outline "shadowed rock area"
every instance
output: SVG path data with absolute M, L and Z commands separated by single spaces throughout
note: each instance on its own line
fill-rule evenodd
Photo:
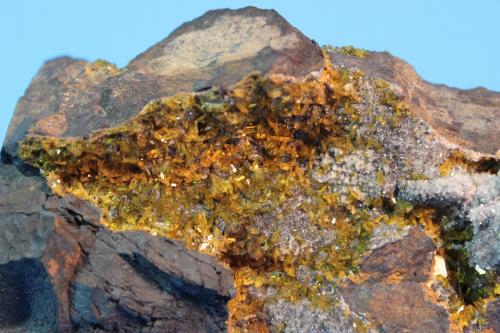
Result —
M 139 232 L 113 233 L 100 226 L 98 210 L 86 203 L 73 197 L 56 198 L 50 194 L 43 180 L 37 177 L 24 177 L 14 166 L 2 164 L 0 168 L 0 223 L 2 230 L 0 237 L 0 289 L 2 293 L 0 305 L 0 329 L 7 332 L 90 331 L 104 330 L 111 331 L 136 332 L 146 326 L 153 332 L 202 331 L 224 331 L 227 314 L 225 304 L 233 293 L 232 275 L 210 258 L 185 249 L 181 244 Z
M 215 10 L 183 25 L 121 69 L 105 61 L 90 62 L 64 57 L 48 61 L 38 72 L 17 105 L 4 142 L 0 172 L 0 332 L 222 332 L 229 331 L 286 332 L 491 332 L 499 330 L 498 274 L 500 270 L 499 165 L 500 94 L 481 88 L 466 91 L 429 83 L 421 79 L 406 62 L 387 53 L 369 52 L 361 56 L 338 49 L 322 49 L 274 11 L 248 7 L 236 10 Z M 142 231 L 113 231 L 104 226 L 97 198 L 94 205 L 70 193 L 59 197 L 52 192 L 58 184 L 44 178 L 44 172 L 20 159 L 19 146 L 24 138 L 79 138 L 85 141 L 93 132 L 132 122 L 149 102 L 180 93 L 197 93 L 200 99 L 216 90 L 223 96 L 209 107 L 232 103 L 226 92 L 249 75 L 278 78 L 284 82 L 317 80 L 325 66 L 325 55 L 348 83 L 334 88 L 346 92 L 356 89 L 356 123 L 350 122 L 349 105 L 341 105 L 336 125 L 353 137 L 370 138 L 365 148 L 330 147 L 310 165 L 317 190 L 335 189 L 327 204 L 347 207 L 347 212 L 317 226 L 299 205 L 312 199 L 297 193 L 280 208 L 257 217 L 258 230 L 245 230 L 252 238 L 230 264 L 188 248 L 182 242 Z M 349 255 L 341 258 L 343 266 L 352 268 L 334 276 L 326 274 L 320 265 L 301 265 L 292 259 L 310 251 L 307 256 L 328 262 L 327 253 L 334 253 L 343 226 L 358 223 L 350 215 L 377 222 L 373 228 L 358 228 L 360 261 Z M 280 242 L 276 249 L 294 254 L 286 259 L 284 272 L 276 273 L 259 261 L 267 245 L 257 243 L 276 238 Z M 297 131 L 291 139 L 307 142 L 307 134 Z M 251 257 L 252 269 L 241 263 Z M 293 121 L 307 121 L 307 116 L 296 116 Z M 274 222 L 279 221 L 281 230 L 274 230 Z M 223 221 L 218 221 L 221 231 L 226 227 Z M 228 144 L 238 146 L 238 139 Z

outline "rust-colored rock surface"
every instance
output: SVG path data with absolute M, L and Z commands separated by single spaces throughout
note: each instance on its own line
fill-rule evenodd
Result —
M 361 273 L 366 276 L 363 282 L 355 282 L 349 281 L 343 289 L 343 293 L 350 308 L 359 313 L 365 313 L 374 324 L 384 332 L 448 332 L 449 326 L 448 314 L 444 307 L 437 304 L 433 298 L 428 296 L 433 292 L 424 284 L 430 277 L 434 254 L 435 246 L 430 238 L 421 230 L 414 227 L 407 236 L 399 240 L 385 245 L 373 251 L 364 261 L 361 265 Z
M 393 84 L 397 90 L 404 98 L 411 107 L 412 111 L 424 119 L 438 133 L 451 142 L 460 146 L 484 153 L 498 156 L 500 144 L 500 93 L 481 88 L 462 90 L 442 85 L 429 83 L 422 79 L 408 63 L 386 52 L 370 52 L 363 58 L 332 52 L 331 56 L 334 62 L 347 67 L 355 67 L 360 69 L 370 76 L 388 81 Z
M 407 237 L 384 246 L 373 251 L 373 253 L 362 262 L 360 267 L 363 272 L 370 274 L 378 279 L 384 278 L 393 275 L 406 277 L 412 280 L 423 282 L 427 280 L 432 264 L 433 253 L 435 246 L 431 239 L 423 232 L 417 229 L 412 229 Z
M 86 332 L 100 330 L 111 331 L 136 332 L 147 326 L 151 332 L 177 332 L 224 331 L 227 314 L 225 304 L 233 293 L 232 274 L 216 263 L 212 258 L 187 250 L 179 243 L 137 232 L 113 233 L 99 225 L 99 211 L 87 203 L 73 197 L 57 198 L 48 193 L 45 182 L 37 177 L 24 177 L 14 166 L 2 164 L 0 168 L 0 250 L 0 331 L 5 332 Z

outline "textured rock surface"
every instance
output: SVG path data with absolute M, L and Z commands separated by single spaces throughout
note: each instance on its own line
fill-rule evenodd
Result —
M 392 83 L 396 89 L 410 105 L 413 111 L 418 114 L 436 131 L 451 142 L 472 150 L 494 155 L 499 154 L 498 131 L 500 124 L 500 93 L 481 88 L 466 90 L 455 89 L 444 85 L 438 85 L 427 82 L 420 78 L 413 68 L 406 62 L 385 52 L 369 52 L 367 56 L 363 58 L 342 54 L 338 52 L 332 52 L 331 56 L 334 62 L 346 67 L 354 67 L 360 69 L 370 76 L 382 79 Z
M 428 281 L 431 271 L 434 254 L 434 246 L 431 239 L 418 229 L 413 229 L 407 236 L 395 242 L 387 244 L 375 250 L 364 261 L 361 266 L 361 272 L 368 275 L 365 281 L 358 283 L 349 283 L 344 289 L 344 294 L 347 302 L 357 313 L 366 313 L 383 331 L 394 332 L 447 332 L 449 327 L 448 316 L 445 309 L 431 300 L 425 291 L 429 289 L 422 282 Z M 391 305 L 390 312 L 382 304 Z
M 203 16 L 178 28 L 167 38 L 140 55 L 124 68 L 119 69 L 103 61 L 92 63 L 69 58 L 60 58 L 47 62 L 33 79 L 25 94 L 19 101 L 4 143 L 5 152 L 15 156 L 16 144 L 28 131 L 38 134 L 57 136 L 83 136 L 96 129 L 109 127 L 126 120 L 137 113 L 151 100 L 181 92 L 206 89 L 212 86 L 227 86 L 254 72 L 294 75 L 305 75 L 311 71 L 320 69 L 322 65 L 321 48 L 290 25 L 276 12 L 248 7 L 237 11 L 225 10 L 208 12 Z
M 234 294 L 232 273 L 217 263 L 215 259 L 184 248 L 181 243 L 141 232 L 111 232 L 101 225 L 99 211 L 88 203 L 71 196 L 58 197 L 52 194 L 45 180 L 18 158 L 18 142 L 28 134 L 61 137 L 85 136 L 95 130 L 110 127 L 130 119 L 152 100 L 182 92 L 204 91 L 212 87 L 226 88 L 252 73 L 316 77 L 323 64 L 321 49 L 274 12 L 249 8 L 213 11 L 178 28 L 167 38 L 137 57 L 125 68 L 119 69 L 103 61 L 93 63 L 69 58 L 60 58 L 47 62 L 35 77 L 17 106 L 2 151 L 0 173 L 0 332 L 78 331 L 83 332 L 225 332 L 228 315 L 226 303 Z M 481 276 L 484 269 L 498 278 L 499 252 L 498 162 L 500 117 L 500 94 L 482 89 L 464 91 L 424 82 L 406 62 L 385 53 L 368 52 L 365 58 L 331 50 L 330 57 L 335 68 L 364 71 L 357 108 L 362 113 L 355 129 L 360 136 L 373 137 L 377 143 L 369 149 L 345 152 L 335 147 L 317 160 L 315 180 L 338 191 L 340 203 L 375 197 L 383 198 L 383 202 L 367 204 L 372 219 L 381 218 L 381 211 L 410 211 L 409 204 L 424 206 L 437 213 L 426 219 L 444 223 L 445 232 L 469 229 L 468 238 L 452 244 L 470 252 L 470 264 Z M 438 332 L 461 331 L 463 327 L 498 329 L 498 300 L 490 302 L 487 307 L 485 323 L 467 319 L 467 325 L 460 326 L 453 300 L 454 291 L 436 281 L 433 268 L 437 261 L 436 251 L 444 251 L 443 238 L 429 231 L 429 225 L 403 226 L 395 222 L 380 224 L 374 232 L 359 267 L 359 273 L 328 280 L 320 292 L 337 300 L 333 307 L 312 307 L 309 299 L 291 301 L 280 299 L 265 305 L 261 319 L 273 331 L 296 332 Z M 307 213 L 299 211 L 281 218 L 283 243 L 298 253 L 307 245 L 318 250 L 335 240 L 335 234 L 324 228 L 309 228 Z M 394 91 L 408 103 L 415 118 L 406 118 L 388 131 L 384 116 L 394 105 L 380 105 L 377 79 L 388 81 Z M 300 284 L 314 290 L 315 269 L 299 267 L 296 274 Z M 262 217 L 259 233 L 270 239 L 274 234 L 270 220 L 277 220 L 280 211 Z M 264 298 L 277 292 L 272 288 L 250 289 L 249 293 Z M 298 196 L 287 204 L 291 206 L 308 200 Z M 455 149 L 463 151 L 464 158 L 453 158 Z M 242 320 L 254 321 L 253 313 Z M 425 211 L 415 219 L 424 220 Z
M 40 178 L 23 176 L 14 166 L 2 164 L 0 168 L 0 269 L 0 331 L 5 332 L 91 331 L 98 330 L 132 332 L 147 328 L 152 332 L 207 331 L 224 331 L 227 315 L 225 304 L 233 293 L 232 275 L 209 257 L 185 250 L 181 244 L 142 233 L 133 232 L 113 233 L 99 226 L 99 212 L 88 204 L 72 197 L 57 198 L 48 193 L 45 182 Z

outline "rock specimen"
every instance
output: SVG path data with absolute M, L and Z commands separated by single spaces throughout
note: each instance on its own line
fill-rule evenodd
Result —
M 319 47 L 274 12 L 249 7 L 238 10 L 216 10 L 184 25 L 122 69 L 100 60 L 93 63 L 65 58 L 50 61 L 40 70 L 16 108 L 4 145 L 0 170 L 0 240 L 0 327 L 3 331 L 124 332 L 447 332 L 498 331 L 500 250 L 499 94 L 482 89 L 463 91 L 423 82 L 408 64 L 387 54 L 348 48 Z
M 231 274 L 209 257 L 187 250 L 178 242 L 162 239 L 143 233 L 131 232 L 113 233 L 100 225 L 98 211 L 86 202 L 71 196 L 55 197 L 49 192 L 44 181 L 38 177 L 25 177 L 14 166 L 2 164 L 0 170 L 0 211 L 2 231 L 0 235 L 1 252 L 0 259 L 0 325 L 2 332 L 17 332 L 126 331 L 135 332 L 147 326 L 152 331 L 220 331 L 224 329 L 227 316 L 225 305 L 234 290 Z

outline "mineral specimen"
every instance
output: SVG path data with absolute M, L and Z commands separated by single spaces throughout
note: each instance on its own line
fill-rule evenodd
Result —
M 0 270 L 0 287 L 40 289 L 21 301 L 32 304 L 33 310 L 11 315 L 12 301 L 0 299 L 0 327 L 17 330 L 196 332 L 200 331 L 265 332 L 452 332 L 499 329 L 497 319 L 500 270 L 498 140 L 498 128 L 484 119 L 499 123 L 500 93 L 460 91 L 425 83 L 400 59 L 351 47 L 321 49 L 274 12 L 250 8 L 213 11 L 184 26 L 121 70 L 102 60 L 92 63 L 62 59 L 46 64 L 20 102 L 6 140 L 2 161 L 18 167 L 1 165 L 3 201 L 0 205 L 8 248 Z M 19 201 L 23 191 L 29 191 L 29 203 Z M 26 286 L 15 285 L 15 276 L 21 276 Z M 46 91 L 54 78 L 58 83 L 52 91 Z M 478 120 L 466 115 L 476 109 Z M 39 278 L 32 282 L 26 272 Z

